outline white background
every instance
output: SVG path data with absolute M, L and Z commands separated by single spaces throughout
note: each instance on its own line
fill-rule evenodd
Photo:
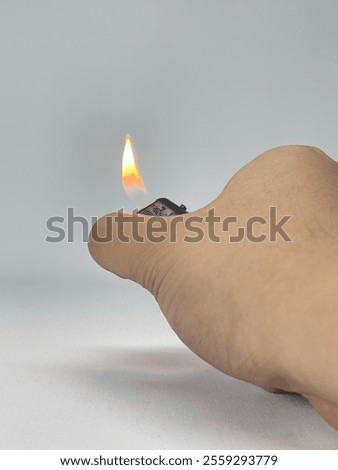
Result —
M 219 193 L 231 175 L 260 152 L 277 145 L 295 143 L 316 145 L 335 158 L 337 151 L 338 90 L 337 7 L 336 1 L 206 0 L 51 0 L 0 0 L 0 127 L 1 147 L 0 200 L 2 223 L 0 276 L 1 282 L 0 315 L 0 448 L 177 448 L 267 448 L 332 449 L 338 446 L 337 434 L 315 414 L 306 402 L 298 397 L 273 395 L 220 374 L 190 353 L 171 331 L 150 295 L 139 287 L 100 270 L 89 257 L 78 226 L 75 243 L 45 243 L 47 218 L 56 215 L 66 217 L 67 207 L 74 207 L 77 215 L 96 216 L 124 207 L 130 210 L 145 201 L 129 201 L 119 180 L 123 140 L 128 131 L 133 137 L 149 200 L 161 195 L 186 204 L 191 211 L 208 202 Z

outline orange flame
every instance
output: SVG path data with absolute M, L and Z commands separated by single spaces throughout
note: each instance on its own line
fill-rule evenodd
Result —
M 122 180 L 125 191 L 129 194 L 133 194 L 137 191 L 147 192 L 145 185 L 139 171 L 134 150 L 132 141 L 131 136 L 127 133 L 125 140 L 125 142 L 122 160 Z

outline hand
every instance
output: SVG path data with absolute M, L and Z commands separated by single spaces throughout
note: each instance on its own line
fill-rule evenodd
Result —
M 183 216 L 165 218 L 164 240 L 160 242 L 149 241 L 149 217 L 135 214 L 128 214 L 134 221 L 138 221 L 138 232 L 146 241 L 133 240 L 131 222 L 123 225 L 124 235 L 131 238 L 128 243 L 117 238 L 118 224 L 114 213 L 101 218 L 93 229 L 89 239 L 89 250 L 96 262 L 106 269 L 122 277 L 135 280 L 154 295 L 173 330 L 189 348 L 206 361 L 225 373 L 268 389 L 280 389 L 303 394 L 329 423 L 338 429 L 338 289 L 338 164 L 316 148 L 301 146 L 286 146 L 267 151 L 240 170 L 229 182 L 219 197 L 201 209 Z M 185 225 L 190 217 L 200 217 L 200 241 L 186 241 L 185 237 L 197 236 Z M 211 209 L 222 220 L 230 216 L 237 217 L 236 224 L 232 218 L 228 225 L 215 224 L 213 234 L 207 219 Z M 247 221 L 256 216 L 263 218 L 250 227 L 242 240 L 235 242 L 234 238 L 241 238 L 238 227 L 246 227 Z M 114 238 L 108 242 L 99 242 L 94 235 L 108 233 Z M 270 207 L 277 207 L 275 227 L 271 227 L 272 214 Z M 282 229 L 276 233 L 276 224 L 287 215 Z M 259 242 L 254 238 L 263 235 L 267 238 Z M 283 239 L 283 229 L 287 237 L 293 241 Z M 177 242 L 171 241 L 175 233 Z M 213 240 L 219 235 L 220 241 Z

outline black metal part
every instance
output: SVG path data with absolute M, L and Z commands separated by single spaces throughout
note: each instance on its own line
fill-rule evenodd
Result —
M 174 203 L 166 198 L 158 198 L 147 206 L 139 210 L 137 213 L 142 214 L 156 216 L 172 216 L 187 213 L 186 207 L 182 204 L 179 206 Z

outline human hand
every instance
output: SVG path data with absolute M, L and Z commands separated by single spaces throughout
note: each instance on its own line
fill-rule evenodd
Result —
M 338 164 L 316 148 L 300 146 L 285 146 L 265 152 L 236 173 L 218 197 L 208 205 L 192 213 L 165 218 L 167 227 L 162 233 L 164 239 L 160 242 L 149 241 L 149 216 L 129 214 L 137 222 L 138 232 L 144 241 L 135 241 L 131 222 L 123 225 L 124 236 L 129 237 L 129 243 L 117 238 L 118 224 L 114 213 L 101 218 L 93 229 L 89 239 L 89 250 L 96 262 L 106 269 L 124 278 L 132 279 L 150 291 L 154 295 L 173 330 L 189 348 L 206 361 L 225 373 L 268 389 L 276 388 L 305 395 L 321 415 L 332 425 L 338 428 L 338 368 L 336 362 L 337 355 L 338 303 L 337 289 L 338 279 Z M 277 224 L 284 216 L 291 215 L 279 233 L 271 234 L 271 207 L 277 208 Z M 184 238 L 194 236 L 187 225 L 188 219 L 197 225 L 197 220 L 191 217 L 199 217 L 200 241 L 188 241 Z M 222 221 L 230 216 L 238 218 L 236 222 L 214 224 L 214 232 L 210 233 L 210 209 Z M 108 242 L 99 242 L 97 234 L 113 235 Z M 256 216 L 261 217 L 250 228 L 247 221 Z M 243 240 L 238 227 L 248 227 Z M 267 239 L 256 241 L 259 235 L 264 235 Z M 286 234 L 290 241 L 283 238 L 283 229 Z M 269 222 L 263 225 L 263 219 Z

